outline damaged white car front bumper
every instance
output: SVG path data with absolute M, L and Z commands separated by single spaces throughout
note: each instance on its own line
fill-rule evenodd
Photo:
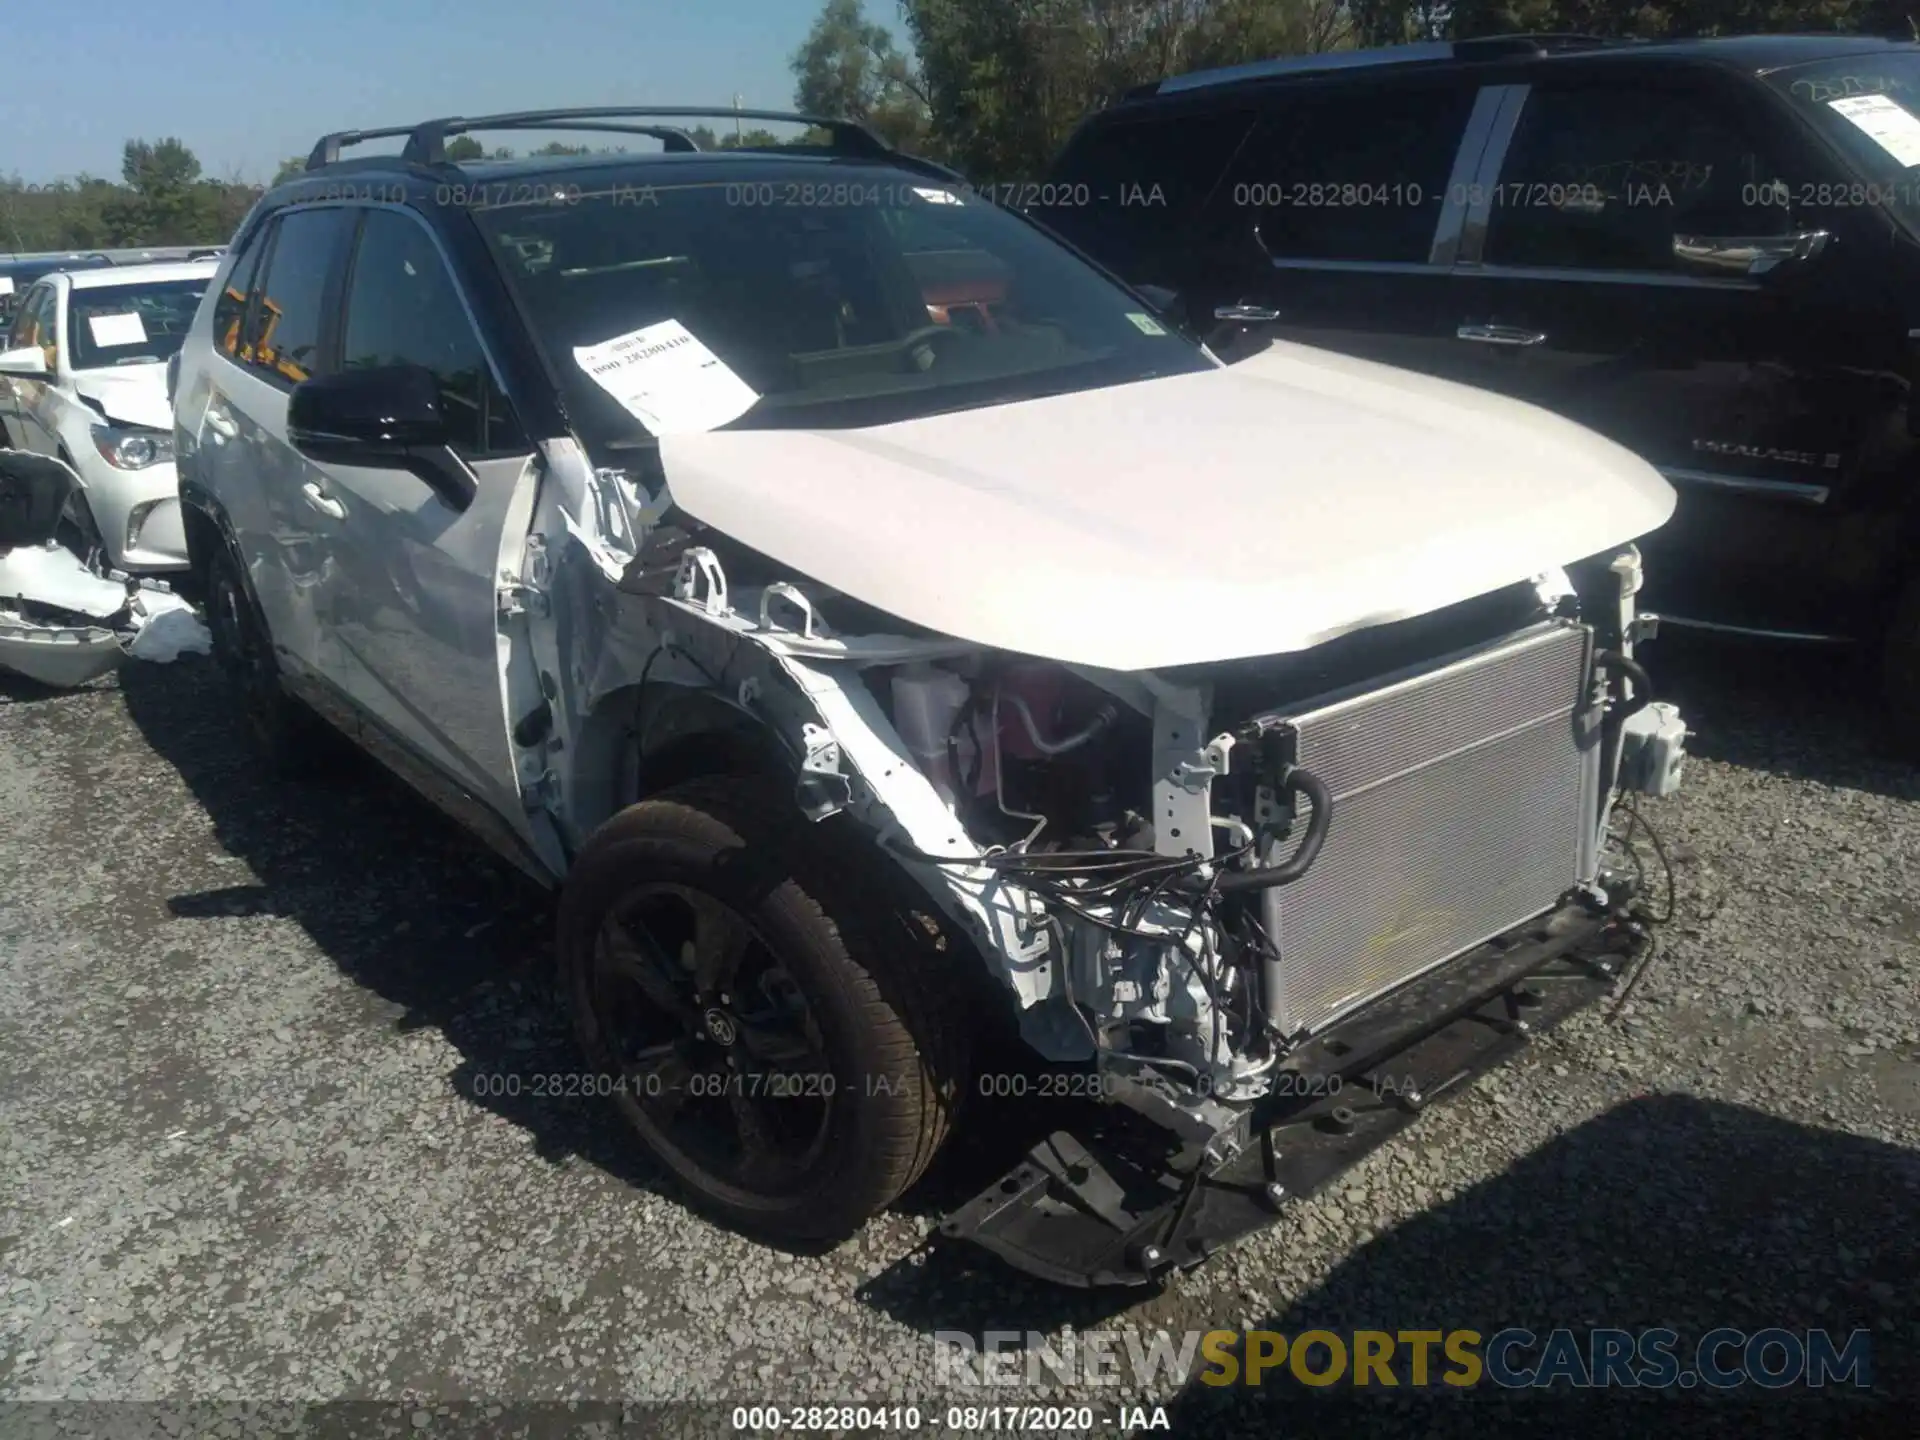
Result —
M 99 574 L 53 537 L 72 476 L 60 463 L 42 456 L 0 454 L 0 594 L 0 668 L 49 686 L 71 689 L 112 671 L 129 658 L 166 662 L 186 653 L 208 653 L 211 637 L 190 604 L 159 582 Z

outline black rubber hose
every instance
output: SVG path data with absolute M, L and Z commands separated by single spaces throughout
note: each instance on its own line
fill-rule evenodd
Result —
M 1332 797 L 1324 782 L 1307 770 L 1293 766 L 1281 776 L 1282 792 L 1298 791 L 1307 794 L 1312 807 L 1306 834 L 1294 855 L 1279 865 L 1256 869 L 1224 872 L 1217 877 L 1213 889 L 1221 895 L 1244 893 L 1292 883 L 1304 877 L 1315 862 L 1328 834 L 1333 806 Z
M 1616 670 L 1633 682 L 1634 696 L 1630 704 L 1618 714 L 1615 720 L 1623 720 L 1646 706 L 1653 699 L 1653 688 L 1647 672 L 1637 661 L 1617 651 L 1604 649 L 1595 651 L 1594 662 L 1597 667 Z

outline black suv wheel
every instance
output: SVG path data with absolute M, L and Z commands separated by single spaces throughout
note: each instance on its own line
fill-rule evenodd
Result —
M 934 948 L 929 930 L 880 894 L 884 861 L 831 821 L 806 827 L 786 797 L 762 782 L 734 778 L 694 780 L 622 811 L 597 830 L 573 864 L 560 905 L 558 950 L 563 982 L 583 1051 L 640 1137 L 707 1209 L 743 1228 L 800 1240 L 840 1239 L 895 1199 L 921 1175 L 943 1141 L 962 1089 L 964 1017 L 937 999 L 960 956 Z
M 290 777 L 312 773 L 319 766 L 331 740 L 322 722 L 283 689 L 267 626 L 240 574 L 239 563 L 225 545 L 214 552 L 206 571 L 206 610 L 213 643 L 213 656 L 227 682 L 259 754 L 274 773 Z

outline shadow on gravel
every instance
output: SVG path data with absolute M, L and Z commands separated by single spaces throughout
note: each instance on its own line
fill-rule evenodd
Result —
M 1677 701 L 1693 733 L 1687 745 L 1693 754 L 1782 776 L 1877 793 L 1904 800 L 1920 799 L 1920 766 L 1895 757 L 1886 742 L 1884 720 L 1858 657 L 1847 651 L 1707 639 L 1669 631 L 1648 644 L 1644 656 L 1658 698 Z
M 1777 1389 L 1499 1389 L 1488 1380 L 1469 1391 L 1438 1384 L 1427 1390 L 1305 1386 L 1281 1369 L 1268 1370 L 1260 1387 L 1189 1385 L 1169 1412 L 1176 1434 L 1480 1435 L 1505 1433 L 1908 1435 L 1920 1390 L 1920 1231 L 1920 1153 L 1853 1136 L 1807 1128 L 1740 1107 L 1668 1095 L 1629 1102 L 1536 1150 L 1503 1175 L 1355 1250 L 1319 1288 L 1283 1312 L 1253 1322 L 1291 1338 L 1307 1330 L 1477 1330 L 1485 1337 L 1515 1326 L 1544 1338 L 1558 1326 L 1574 1330 L 1583 1348 L 1592 1327 L 1672 1328 L 1681 1370 L 1691 1370 L 1698 1341 L 1718 1327 L 1828 1331 L 1841 1346 L 1855 1328 L 1871 1331 L 1872 1392 L 1847 1384 Z M 1512 1352 L 1517 1368 L 1536 1364 L 1540 1353 Z M 1325 1369 L 1329 1354 L 1316 1349 L 1312 1366 Z M 1451 1368 L 1435 1350 L 1434 1376 Z
M 297 922 L 343 973 L 394 1009 L 389 1022 L 400 1032 L 427 1026 L 440 1030 L 464 1058 L 450 1079 L 467 1101 L 499 1114 L 530 1133 L 542 1158 L 557 1162 L 575 1154 L 628 1183 L 652 1188 L 659 1173 L 600 1097 L 536 1095 L 537 1077 L 577 1074 L 583 1066 L 552 990 L 549 897 L 386 772 L 344 746 L 324 780 L 279 782 L 260 769 L 210 662 L 191 660 L 166 666 L 130 665 L 119 673 L 128 714 L 154 749 L 178 771 L 215 826 L 221 846 L 250 866 L 258 882 L 172 897 L 168 908 L 179 917 L 275 915 Z
M 171 897 L 168 909 L 178 917 L 277 916 L 297 922 L 345 975 L 401 1012 L 390 1021 L 398 1030 L 437 1027 L 464 1057 L 452 1080 L 464 1097 L 527 1130 L 543 1158 L 557 1162 L 576 1155 L 622 1181 L 686 1200 L 600 1097 L 535 1093 L 547 1077 L 577 1075 L 584 1069 L 562 1006 L 552 990 L 551 899 L 384 770 L 345 744 L 324 778 L 302 782 L 278 781 L 261 770 L 210 662 L 196 659 L 165 666 L 129 665 L 119 675 L 127 712 L 153 749 L 177 770 L 214 825 L 223 849 L 249 864 L 258 882 Z M 1013 1163 L 1046 1128 L 1032 1107 L 988 1099 L 970 1107 L 974 1113 L 924 1181 L 900 1205 L 906 1213 L 937 1214 L 970 1196 Z M 781 1245 L 793 1254 L 818 1253 L 813 1247 Z
M 0 669 L 0 705 L 19 704 L 35 704 L 84 692 L 102 684 L 112 684 L 111 680 L 90 682 L 88 686 L 66 689 L 46 685 L 11 671 Z

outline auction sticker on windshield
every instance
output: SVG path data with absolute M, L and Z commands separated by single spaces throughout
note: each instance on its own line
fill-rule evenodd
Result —
M 88 316 L 88 324 L 93 343 L 102 347 L 111 347 L 145 343 L 148 338 L 140 315 L 136 311 L 118 314 Z
M 1863 131 L 1903 167 L 1920 166 L 1920 119 L 1886 95 L 1857 95 L 1830 102 L 1831 108 Z
M 1144 334 L 1152 336 L 1164 336 L 1167 332 L 1160 324 L 1147 314 L 1135 312 L 1127 312 L 1126 317 L 1132 324 Z
M 655 436 L 705 432 L 738 418 L 761 397 L 677 320 L 667 320 L 595 345 L 575 347 L 573 353 L 580 367 Z

